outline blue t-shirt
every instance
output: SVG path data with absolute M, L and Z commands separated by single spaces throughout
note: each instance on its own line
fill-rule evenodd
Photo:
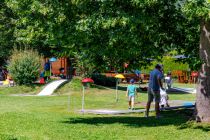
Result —
M 149 88 L 151 88 L 155 91 L 159 91 L 160 89 L 160 87 L 158 83 L 158 79 L 162 79 L 163 77 L 162 71 L 161 73 L 158 69 L 154 69 L 154 70 L 150 72 L 149 84 Z
M 127 89 L 128 91 L 128 96 L 134 96 L 135 95 L 136 87 L 135 85 L 128 85 Z
M 44 66 L 44 70 L 46 71 L 50 70 L 50 63 L 48 62 L 46 62 Z
M 136 70 L 134 71 L 137 76 L 140 76 L 141 72 L 142 71 Z

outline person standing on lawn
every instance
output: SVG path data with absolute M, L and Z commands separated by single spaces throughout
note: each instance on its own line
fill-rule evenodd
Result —
M 137 95 L 136 89 L 136 85 L 135 87 L 134 82 L 135 82 L 133 78 L 132 80 L 131 78 L 130 83 L 127 88 L 126 97 L 128 97 L 128 99 L 129 109 L 135 110 L 134 109 L 134 105 L 135 95 Z
M 151 103 L 153 100 L 154 98 L 155 102 L 155 106 L 156 118 L 159 118 L 160 116 L 160 109 L 159 105 L 160 101 L 160 88 L 163 89 L 163 87 L 162 80 L 161 80 L 163 77 L 162 69 L 162 65 L 158 64 L 156 65 L 154 70 L 150 72 L 149 84 L 148 89 L 148 99 L 146 108 L 145 117 L 148 117 L 149 115 L 149 111 Z

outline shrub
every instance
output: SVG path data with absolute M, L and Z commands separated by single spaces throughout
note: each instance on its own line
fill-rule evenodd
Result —
M 36 80 L 39 75 L 39 73 L 41 66 L 41 61 L 42 61 L 41 57 L 38 53 L 37 51 L 29 49 L 20 50 L 14 49 L 12 54 L 10 58 L 10 61 L 8 67 L 9 72 L 12 78 L 17 84 L 22 85 L 30 84 Z
M 92 76 L 92 80 L 93 79 L 95 84 L 105 86 L 112 87 L 116 86 L 116 79 L 113 77 L 106 77 L 105 75 L 97 74 L 93 74 Z

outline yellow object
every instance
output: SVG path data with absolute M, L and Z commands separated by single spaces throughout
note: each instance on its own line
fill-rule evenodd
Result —
M 117 74 L 115 77 L 115 78 L 124 79 L 125 77 L 121 74 Z
M 3 85 L 9 85 L 9 79 L 5 79 L 7 80 L 3 81 Z

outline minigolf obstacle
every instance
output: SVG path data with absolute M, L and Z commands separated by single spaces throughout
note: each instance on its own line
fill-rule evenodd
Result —
M 47 96 L 52 95 L 55 90 L 63 84 L 69 80 L 63 79 L 60 80 L 56 80 L 51 82 L 45 86 L 43 90 L 39 93 L 38 92 L 38 96 Z

